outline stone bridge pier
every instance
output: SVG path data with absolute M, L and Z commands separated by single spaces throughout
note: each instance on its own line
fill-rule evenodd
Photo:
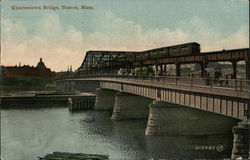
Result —
M 233 126 L 237 124 L 238 120 L 224 116 L 215 114 L 210 112 L 200 110 L 193 108 L 188 107 L 170 103 L 159 101 L 154 101 L 154 103 L 150 104 L 150 109 L 147 127 L 145 133 L 147 135 L 178 135 L 182 136 L 189 135 L 215 135 L 230 134 Z
M 113 112 L 111 119 L 115 120 L 119 120 L 138 119 L 148 119 L 149 109 L 148 105 L 154 101 L 152 99 L 136 95 L 123 92 L 118 92 L 115 96 L 115 102 Z
M 117 91 L 115 91 L 107 89 L 97 88 L 96 91 L 96 99 L 94 109 L 97 110 L 105 110 L 109 111 L 108 110 L 112 111 L 114 107 L 115 101 L 115 93 L 116 95 Z

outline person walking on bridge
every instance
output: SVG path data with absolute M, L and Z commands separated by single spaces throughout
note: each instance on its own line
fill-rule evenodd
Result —
M 229 87 L 228 75 L 225 75 L 225 87 Z

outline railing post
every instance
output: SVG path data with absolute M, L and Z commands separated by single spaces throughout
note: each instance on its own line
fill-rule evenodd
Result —
M 191 77 L 191 87 L 193 87 L 193 77 Z
M 242 91 L 242 79 L 240 82 L 240 91 Z
M 237 80 L 235 80 L 235 90 L 237 90 Z

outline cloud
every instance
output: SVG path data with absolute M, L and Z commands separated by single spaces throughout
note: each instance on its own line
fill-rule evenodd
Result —
M 232 2 L 238 1 L 249 2 L 249 0 L 229 0 Z
M 2 60 L 3 64 L 8 65 L 12 65 L 20 63 L 36 65 L 40 57 L 43 57 L 46 65 L 54 70 L 58 71 L 67 69 L 68 65 L 73 65 L 74 70 L 80 66 L 83 60 L 85 52 L 89 50 L 112 50 L 139 51 L 194 41 L 200 43 L 203 51 L 222 50 L 223 48 L 228 49 L 248 47 L 249 42 L 248 38 L 249 32 L 249 27 L 247 24 L 243 25 L 236 31 L 226 36 L 224 36 L 203 20 L 196 18 L 192 18 L 194 21 L 185 22 L 178 28 L 174 30 L 167 28 L 154 28 L 145 30 L 140 24 L 124 18 L 115 15 L 110 12 L 106 12 L 104 13 L 96 13 L 94 20 L 87 22 L 96 29 L 94 32 L 86 32 L 83 28 L 82 30 L 78 29 L 71 24 L 69 25 L 62 25 L 62 20 L 56 13 L 45 14 L 35 22 L 38 27 L 34 29 L 34 33 L 30 35 L 29 34 L 27 26 L 20 21 L 14 23 L 13 21 L 6 19 L 2 21 L 3 25 L 3 31 L 4 35 L 2 41 L 2 49 L 3 53 Z
M 120 17 L 116 16 L 110 12 L 105 13 L 98 13 L 105 16 L 98 16 L 101 17 L 89 22 L 94 26 L 104 26 L 91 33 L 87 34 L 90 43 L 94 45 L 94 41 L 98 41 L 101 42 L 97 44 L 96 48 L 107 48 L 119 50 L 123 49 L 124 50 L 132 50 L 139 51 L 147 49 L 150 49 L 154 47 L 160 47 L 171 44 L 186 42 L 188 35 L 183 30 L 177 29 L 172 31 L 168 28 L 158 29 L 160 28 L 155 28 L 147 30 L 143 30 L 143 27 L 139 24 L 130 20 Z
M 239 30 L 234 33 L 228 35 L 227 37 L 214 39 L 214 41 L 207 41 L 204 46 L 204 50 L 208 51 L 213 50 L 229 49 L 242 48 L 248 48 L 249 46 L 249 40 L 248 36 L 249 34 L 249 27 L 245 25 L 242 25 L 239 29 Z
M 81 32 L 77 30 L 72 26 L 68 26 L 65 30 L 62 26 L 58 15 L 54 14 L 47 14 L 37 21 L 38 27 L 35 34 L 31 36 L 27 36 L 27 29 L 20 21 L 18 27 L 12 22 L 10 20 L 6 20 L 2 22 L 4 27 L 3 28 L 5 35 L 3 39 L 2 46 L 2 60 L 3 64 L 12 65 L 20 63 L 25 64 L 36 65 L 40 57 L 43 57 L 46 65 L 56 71 L 62 70 L 66 69 L 68 65 L 73 64 L 77 64 L 73 66 L 76 68 L 78 64 L 74 63 L 82 59 L 82 52 L 83 36 Z M 54 22 L 52 24 L 47 22 Z

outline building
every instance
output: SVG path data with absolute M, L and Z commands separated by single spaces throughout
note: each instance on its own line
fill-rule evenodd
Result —
M 51 71 L 51 69 L 46 67 L 43 61 L 41 57 L 39 62 L 38 62 L 36 67 L 27 65 L 19 66 L 3 66 L 1 67 L 2 73 L 3 76 L 6 77 L 18 76 L 31 77 L 41 77 L 39 78 L 46 77 L 55 77 L 56 73 Z
M 0 90 L 5 92 L 26 91 L 37 90 L 35 91 L 44 90 L 53 90 L 55 87 L 54 81 L 56 77 L 56 73 L 51 71 L 51 69 L 46 67 L 46 66 L 42 60 L 42 58 L 40 58 L 40 60 L 37 64 L 37 66 L 22 65 L 22 67 L 19 63 L 19 66 L 0 66 Z

